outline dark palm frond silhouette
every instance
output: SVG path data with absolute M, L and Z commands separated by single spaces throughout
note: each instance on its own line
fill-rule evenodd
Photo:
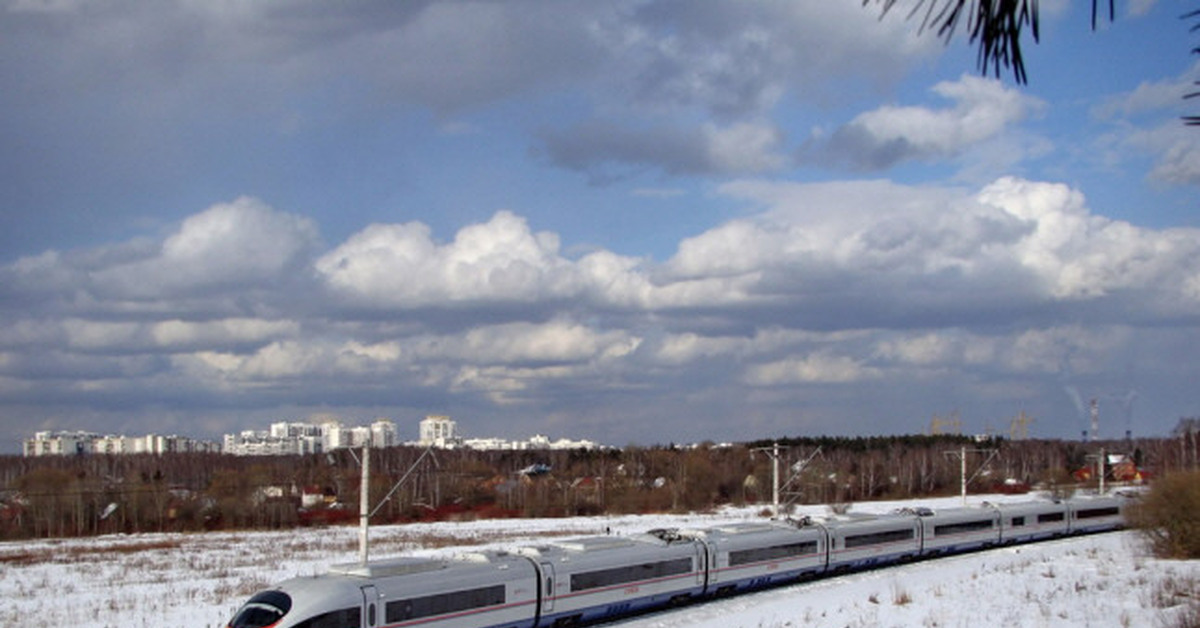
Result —
M 977 47 L 977 65 L 983 74 L 993 73 L 998 77 L 1003 69 L 1010 70 L 1016 83 L 1026 84 L 1028 79 L 1021 47 L 1021 37 L 1027 32 L 1035 43 L 1039 40 L 1038 0 L 917 0 L 907 18 L 921 15 L 921 31 L 935 31 L 940 38 L 949 42 L 965 21 L 970 42 Z M 1091 24 L 1094 31 L 1107 3 L 1107 20 L 1115 21 L 1115 0 L 1092 0 Z M 901 0 L 862 0 L 863 7 L 873 3 L 881 7 L 881 15 L 887 15 Z M 1193 23 L 1189 32 L 1200 33 L 1200 8 L 1180 17 Z M 1200 116 L 1184 116 L 1183 121 L 1190 126 L 1200 126 Z M 1200 99 L 1200 89 L 1183 95 L 1185 99 Z M 1200 45 L 1190 51 L 1200 56 Z M 1200 88 L 1200 80 L 1195 85 Z
M 949 43 L 965 20 L 970 42 L 978 47 L 977 61 L 980 71 L 986 74 L 991 71 L 998 77 L 1002 69 L 1011 69 L 1017 83 L 1025 84 L 1027 80 L 1020 39 L 1025 32 L 1029 32 L 1035 42 L 1039 39 L 1038 0 L 917 0 L 909 14 L 909 19 L 922 13 L 920 31 L 936 31 L 937 36 Z M 889 13 L 900 0 L 862 0 L 864 6 L 872 2 L 881 6 L 883 15 Z M 1093 0 L 1093 11 L 1095 14 L 1097 0 Z
M 1193 23 L 1189 30 L 1192 33 L 1200 32 L 1200 8 L 1180 16 L 1185 20 L 1191 20 Z M 1194 115 L 1192 116 L 1185 116 L 1183 119 L 1185 123 L 1191 126 L 1200 126 L 1200 116 Z M 1200 98 L 1200 89 L 1189 93 L 1183 97 L 1186 99 Z M 1200 45 L 1191 50 L 1192 54 L 1200 55 Z M 1200 88 L 1200 81 L 1196 81 L 1195 85 Z

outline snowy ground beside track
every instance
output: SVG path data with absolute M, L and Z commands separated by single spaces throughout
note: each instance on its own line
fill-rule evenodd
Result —
M 1184 608 L 1185 597 L 1169 594 L 1177 588 L 1195 600 L 1200 593 L 1200 561 L 1165 561 L 1149 558 L 1135 533 L 1119 532 L 1019 546 L 843 576 L 690 606 L 611 624 L 622 628 L 827 626 L 832 627 L 1046 627 L 1168 626 Z M 0 543 L 0 627 L 38 625 L 86 627 L 221 627 L 249 594 L 277 580 L 323 572 L 329 564 L 357 560 L 357 528 L 342 527 L 276 532 L 139 535 L 45 541 Z M 403 554 L 448 554 L 480 547 L 511 548 L 549 535 L 630 534 L 657 527 L 692 527 L 759 518 L 759 508 L 726 510 L 715 514 L 489 521 L 383 526 L 371 530 L 372 556 L 383 558 Z M 856 504 L 855 512 L 887 512 L 901 505 L 958 506 L 958 499 Z M 1012 500 L 1002 496 L 972 497 L 971 502 Z M 824 508 L 803 508 L 799 514 L 824 514 Z

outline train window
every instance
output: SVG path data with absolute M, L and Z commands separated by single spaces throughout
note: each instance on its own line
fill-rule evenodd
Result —
M 1025 519 L 1024 515 L 1019 517 L 1012 517 L 1010 525 L 1013 527 L 1021 527 L 1025 525 Z
M 1076 516 L 1077 519 L 1082 519 L 1111 516 L 1115 516 L 1120 514 L 1119 507 L 1107 507 L 1101 508 L 1085 509 L 1077 511 Z
M 281 591 L 272 590 L 259 593 L 254 596 L 242 607 L 229 624 L 229 628 L 262 628 L 276 623 L 290 610 L 292 602 L 289 595 Z
M 357 607 L 353 607 L 329 612 L 311 618 L 296 624 L 294 628 L 359 628 L 361 624 L 361 610 Z
M 577 591 L 598 588 L 683 574 L 691 572 L 693 568 L 691 557 L 672 560 L 628 566 L 571 574 L 571 591 Z
M 994 528 L 993 521 L 989 520 L 982 520 L 940 525 L 935 527 L 935 535 L 950 535 L 970 532 Z
M 1064 513 L 1060 512 L 1056 512 L 1052 513 L 1038 514 L 1038 523 L 1057 522 L 1065 520 Z
M 850 536 L 845 537 L 844 542 L 844 547 L 848 549 L 865 546 L 883 544 L 914 539 L 914 531 L 911 527 L 905 529 Z
M 816 553 L 818 544 L 814 541 L 788 544 L 769 547 L 735 551 L 729 553 L 729 563 L 730 567 L 748 564 L 797 557 Z
M 385 620 L 388 624 L 409 620 L 504 604 L 506 600 L 506 592 L 504 584 L 477 589 L 445 593 L 388 602 L 385 608 Z

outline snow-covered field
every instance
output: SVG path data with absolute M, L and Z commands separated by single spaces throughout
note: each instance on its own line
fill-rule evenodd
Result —
M 1161 561 L 1149 557 L 1134 532 L 1120 532 L 1020 546 L 821 580 L 640 617 L 615 624 L 625 628 L 708 626 L 715 628 L 795 626 L 866 627 L 1030 627 L 1171 626 L 1200 601 L 1200 561 Z M 357 560 L 357 528 L 341 527 L 280 532 L 155 534 L 47 541 L 0 543 L 0 626 L 52 625 L 82 627 L 222 627 L 245 597 L 270 583 L 293 576 L 320 573 L 328 564 Z M 698 526 L 758 518 L 758 508 L 683 516 L 639 516 L 422 524 L 376 527 L 371 532 L 373 558 L 406 554 L 451 554 L 465 547 L 510 547 L 550 535 L 627 534 L 658 527 Z M 902 504 L 883 502 L 856 505 L 855 512 L 886 512 Z M 960 505 L 957 499 L 920 501 L 934 508 Z M 803 508 L 798 514 L 824 514 L 824 508 Z M 1013 499 L 991 495 L 992 502 Z

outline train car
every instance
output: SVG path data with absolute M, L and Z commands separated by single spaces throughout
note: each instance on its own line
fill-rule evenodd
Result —
M 919 516 L 907 514 L 896 514 L 874 517 L 833 520 L 819 525 L 828 532 L 828 568 L 832 570 L 856 569 L 884 563 L 896 562 L 918 556 L 921 549 L 921 525 Z
M 934 511 L 923 511 L 928 514 L 918 515 L 922 526 L 922 555 L 944 554 L 976 550 L 998 544 L 1000 540 L 1000 512 L 994 507 L 985 505 L 977 508 L 957 508 Z
M 686 536 L 702 540 L 708 552 L 708 593 L 722 595 L 774 585 L 824 571 L 827 563 L 827 537 L 824 529 L 816 527 L 799 527 L 787 524 L 747 522 L 682 532 Z
M 1069 529 L 1066 503 L 1059 501 L 1038 501 L 995 505 L 1000 513 L 1000 538 L 1002 543 L 1020 543 L 1043 540 L 1067 534 Z
M 500 552 L 485 552 L 466 555 L 453 560 L 410 558 L 332 567 L 327 574 L 284 581 L 275 588 L 256 595 L 242 607 L 229 624 L 230 628 L 363 628 L 416 626 L 435 628 L 455 628 L 493 626 L 511 628 L 532 628 L 537 622 L 539 574 L 533 563 L 525 558 Z
M 610 618 L 714 594 L 731 593 L 783 583 L 801 576 L 884 565 L 927 554 L 975 550 L 1000 542 L 1027 542 L 1069 534 L 1107 531 L 1123 527 L 1126 501 L 1119 497 L 1093 497 L 1060 502 L 1035 502 L 935 511 L 920 508 L 889 515 L 845 517 L 814 524 L 745 522 L 692 531 L 655 530 L 645 535 L 586 537 L 521 548 L 512 553 L 497 551 L 470 553 L 451 559 L 410 557 L 334 567 L 324 575 L 289 579 L 250 598 L 236 613 L 228 628 L 555 628 Z
M 540 626 L 547 626 L 587 622 L 688 600 L 703 595 L 706 583 L 706 553 L 701 542 L 661 531 L 628 537 L 602 536 L 556 541 L 533 547 L 521 548 L 520 553 L 534 561 L 542 571 L 543 591 Z
M 1114 530 L 1123 526 L 1125 517 L 1126 500 L 1120 497 L 1110 496 L 1078 498 L 1066 501 L 1070 531 L 1074 533 L 1088 533 Z

